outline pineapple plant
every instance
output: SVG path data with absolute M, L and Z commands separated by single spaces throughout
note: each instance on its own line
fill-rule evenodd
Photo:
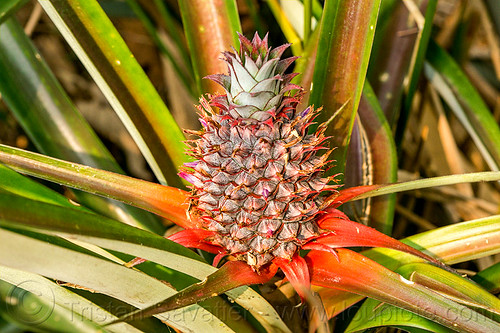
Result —
M 191 132 L 200 138 L 191 142 L 190 155 L 197 160 L 185 165 L 191 169 L 179 174 L 194 185 L 191 200 L 192 214 L 199 214 L 205 229 L 215 232 L 213 242 L 256 269 L 268 263 L 275 257 L 290 259 L 306 242 L 319 235 L 319 228 L 315 219 L 324 207 L 324 200 L 320 194 L 335 187 L 328 184 L 334 177 L 322 177 L 329 154 L 317 155 L 325 141 L 324 126 L 313 134 L 308 134 L 308 128 L 317 112 L 311 107 L 299 112 L 297 106 L 301 98 L 301 92 L 292 93 L 299 88 L 289 82 L 296 74 L 284 74 L 295 58 L 279 59 L 288 45 L 272 49 L 268 46 L 267 35 L 262 39 L 256 34 L 251 42 L 240 34 L 240 53 L 224 52 L 229 75 L 219 74 L 208 77 L 221 85 L 227 93 L 211 97 L 210 103 L 202 97 L 200 108 L 202 131 Z
M 494 294 L 496 267 L 480 271 L 476 280 L 482 288 L 442 264 L 468 261 L 500 252 L 498 215 L 448 226 L 398 241 L 391 237 L 394 199 L 379 196 L 405 190 L 463 182 L 498 181 L 499 172 L 457 175 L 393 185 L 356 185 L 395 183 L 396 162 L 393 136 L 388 125 L 395 126 L 392 110 L 385 115 L 369 87 L 380 77 L 403 82 L 404 72 L 385 75 L 383 52 L 386 40 L 375 35 L 387 27 L 377 17 L 401 19 L 405 27 L 409 21 L 393 9 L 410 3 L 378 0 L 295 2 L 304 9 L 304 31 L 301 35 L 283 11 L 292 1 L 266 1 L 287 41 L 269 24 L 270 35 L 282 47 L 270 48 L 261 28 L 240 28 L 238 9 L 242 2 L 213 0 L 179 1 L 177 12 L 172 1 L 120 1 L 135 13 L 172 64 L 180 85 L 171 89 L 190 94 L 189 107 L 203 93 L 213 93 L 199 102 L 200 130 L 190 130 L 189 153 L 194 161 L 185 154 L 184 136 L 169 112 L 180 106 L 165 105 L 96 0 L 45 0 L 38 3 L 56 25 L 49 27 L 63 35 L 133 136 L 159 184 L 121 175 L 119 167 L 66 96 L 27 35 L 40 13 L 34 10 L 25 31 L 13 16 L 27 1 L 10 0 L 0 5 L 0 93 L 40 152 L 50 157 L 0 144 L 0 253 L 0 282 L 0 328 L 11 323 L 37 331 L 165 332 L 172 327 L 179 331 L 329 331 L 330 318 L 345 326 L 348 321 L 335 315 L 369 296 L 358 312 L 362 320 L 352 320 L 347 331 L 365 330 L 381 325 L 379 319 L 389 312 L 395 320 L 382 325 L 408 326 L 429 331 L 448 329 L 470 332 L 500 331 L 497 316 L 500 306 Z M 472 128 L 482 141 L 481 157 L 497 170 L 500 131 L 475 91 L 456 82 L 466 82 L 453 60 L 428 38 L 437 2 L 428 1 L 424 20 L 420 19 L 416 59 L 408 76 L 408 91 L 404 93 L 404 108 L 411 106 L 420 75 L 448 80 L 432 84 L 454 109 L 448 88 L 460 94 L 461 102 L 483 112 Z M 296 326 L 263 291 L 275 287 L 276 293 L 296 290 L 308 311 L 309 318 Z M 368 226 L 354 221 L 340 210 L 343 203 L 369 197 Z M 72 201 L 23 175 L 30 175 L 91 193 L 71 192 Z M 351 164 L 347 171 L 366 171 L 369 177 L 358 183 L 345 171 L 346 155 L 363 158 L 363 164 Z M 151 21 L 160 18 L 173 44 L 164 44 Z M 298 296 L 287 299 L 287 309 L 297 310 Z M 259 30 L 251 42 L 236 31 L 243 31 L 248 36 Z M 181 177 L 192 185 L 191 192 L 185 191 Z M 211 83 L 222 86 L 224 93 L 215 93 Z M 366 72 L 371 57 L 377 69 Z M 254 284 L 266 284 L 264 289 L 247 287 Z M 357 147 L 363 129 L 365 142 Z M 188 248 L 215 253 L 215 257 Z M 248 8 L 253 19 L 257 16 L 254 8 Z M 293 57 L 281 59 L 290 49 Z M 325 176 L 326 168 L 337 176 Z M 236 309 L 240 315 L 227 318 Z M 182 21 L 184 36 L 177 26 Z M 380 248 L 358 251 L 359 247 Z M 313 18 L 324 23 L 314 26 Z M 121 201 L 102 199 L 93 194 Z

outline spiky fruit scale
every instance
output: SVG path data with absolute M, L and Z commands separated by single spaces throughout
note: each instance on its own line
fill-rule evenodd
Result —
M 267 38 L 261 39 L 256 35 L 251 42 L 240 35 L 241 48 L 239 54 L 228 52 L 224 53 L 230 75 L 214 75 L 209 77 L 224 87 L 226 94 L 212 97 L 210 103 L 204 97 L 200 101 L 200 121 L 203 127 L 198 139 L 192 141 L 190 154 L 197 160 L 186 165 L 189 169 L 179 174 L 193 184 L 192 205 L 201 216 L 205 228 L 215 232 L 213 242 L 225 248 L 228 252 L 257 269 L 276 258 L 291 259 L 304 243 L 320 234 L 314 218 L 321 212 L 323 201 L 321 193 L 334 187 L 328 184 L 331 179 L 321 177 L 329 154 L 318 155 L 318 150 L 323 149 L 324 129 L 320 128 L 315 134 L 306 134 L 316 112 L 310 107 L 300 113 L 297 108 L 302 93 L 291 93 L 300 88 L 290 83 L 294 75 L 283 73 L 295 58 L 279 59 L 288 45 L 273 49 L 267 47 Z

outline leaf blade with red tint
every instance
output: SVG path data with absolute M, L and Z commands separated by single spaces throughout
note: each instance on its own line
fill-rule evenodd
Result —
M 235 46 L 239 45 L 238 38 L 236 32 L 242 31 L 239 19 L 236 2 L 235 0 L 193 0 L 189 1 L 179 1 L 179 5 L 181 13 L 186 38 L 189 45 L 195 77 L 198 87 L 200 93 L 214 93 L 223 91 L 219 85 L 209 80 L 203 80 L 204 77 L 213 74 L 226 72 L 226 65 L 220 59 L 222 51 L 229 51 L 233 45 Z
M 189 205 L 189 193 L 176 188 L 157 184 L 115 173 L 61 160 L 0 144 L 0 162 L 19 172 L 98 195 L 117 200 L 147 210 L 164 217 L 185 228 L 197 228 L 198 222 L 195 216 L 188 216 L 187 212 Z
M 462 311 L 470 311 L 466 307 L 447 299 L 415 283 L 407 280 L 398 274 L 393 272 L 373 261 L 355 252 L 344 249 L 338 249 L 340 261 L 333 260 L 330 253 L 319 251 L 310 251 L 305 258 L 309 265 L 312 283 L 323 287 L 340 289 L 366 296 L 403 308 L 456 330 L 463 331 L 492 332 L 500 330 L 500 324 L 493 321 L 478 313 L 474 321 L 461 315 Z
M 126 322 L 146 318 L 163 312 L 170 311 L 196 303 L 238 287 L 246 285 L 257 284 L 267 282 L 270 278 L 276 274 L 277 266 L 271 265 L 257 273 L 247 264 L 242 261 L 230 261 L 223 266 L 200 283 L 194 284 L 182 290 L 178 293 L 164 300 L 149 307 L 132 312 L 123 316 L 118 320 L 111 323 L 110 325 L 120 322 Z
M 382 233 L 374 229 L 353 221 L 336 218 L 330 218 L 327 214 L 319 219 L 318 224 L 320 228 L 333 231 L 330 234 L 317 238 L 314 242 L 327 245 L 333 248 L 350 247 L 381 247 L 394 249 L 412 254 L 441 266 L 443 265 L 440 261 L 427 255 L 412 247 Z
M 215 232 L 207 230 L 201 229 L 185 229 L 174 234 L 168 237 L 168 239 L 189 248 L 195 248 L 203 250 L 212 253 L 218 254 L 224 251 L 222 247 L 215 245 L 210 244 L 206 239 L 214 236 Z
M 300 296 L 302 300 L 307 299 L 310 288 L 310 280 L 309 271 L 306 263 L 304 259 L 297 254 L 295 254 L 291 261 L 283 258 L 279 258 L 274 261 L 279 268 L 281 268 L 288 280 Z
M 333 123 L 326 129 L 326 134 L 331 136 L 332 147 L 336 147 L 332 154 L 332 158 L 337 161 L 336 166 L 332 168 L 333 173 L 343 173 L 345 166 L 345 155 L 365 79 L 380 4 L 381 0 L 362 0 L 341 2 L 330 0 L 325 3 L 320 31 L 318 48 L 313 79 L 313 87 L 310 97 L 309 104 L 323 106 L 324 110 L 318 117 L 319 124 L 325 122 L 340 109 Z
M 484 218 L 455 224 L 418 234 L 402 240 L 405 243 L 415 245 L 426 250 L 440 258 L 446 263 L 450 264 L 462 262 L 475 259 L 486 256 L 495 254 L 500 252 L 500 215 Z M 396 269 L 402 265 L 421 261 L 421 259 L 403 252 L 385 248 L 376 248 L 361 252 L 367 257 L 392 270 Z M 351 305 L 363 299 L 363 296 L 354 295 L 345 291 L 339 291 L 332 296 L 330 290 L 326 288 L 317 288 L 318 293 L 322 296 L 329 315 L 335 315 L 346 309 Z M 500 273 L 493 275 L 493 279 L 500 276 Z M 349 299 L 349 302 L 343 302 L 344 299 Z
M 274 262 L 284 273 L 287 278 L 301 298 L 302 302 L 306 301 L 310 307 L 310 317 L 311 325 L 317 328 L 321 326 L 322 330 L 326 332 L 329 332 L 328 318 L 320 297 L 311 290 L 311 285 L 310 280 L 309 269 L 305 260 L 297 254 L 295 254 L 291 261 L 283 258 L 275 259 Z

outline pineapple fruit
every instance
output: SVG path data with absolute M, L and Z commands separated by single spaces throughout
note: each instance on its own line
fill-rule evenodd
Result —
M 321 155 L 317 152 L 324 149 L 324 127 L 319 127 L 315 134 L 308 134 L 308 130 L 317 112 L 310 107 L 300 112 L 297 107 L 303 95 L 299 86 L 289 83 L 296 74 L 285 74 L 285 70 L 294 62 L 295 57 L 280 59 L 288 44 L 273 49 L 268 46 L 267 35 L 263 40 L 256 34 L 251 42 L 240 34 L 240 51 L 224 52 L 229 75 L 219 74 L 207 77 L 223 86 L 225 94 L 211 97 L 209 102 L 204 98 L 200 99 L 201 131 L 189 131 L 200 138 L 189 142 L 192 147 L 188 153 L 197 160 L 189 163 L 179 175 L 193 184 L 191 200 L 192 214 L 198 214 L 203 224 L 202 228 L 215 232 L 211 242 L 220 246 L 237 259 L 245 261 L 257 271 L 275 258 L 290 259 L 307 241 L 317 237 L 321 233 L 314 217 L 321 213 L 324 203 L 321 194 L 337 187 L 329 184 L 334 177 L 323 177 L 323 170 L 328 161 L 329 151 Z

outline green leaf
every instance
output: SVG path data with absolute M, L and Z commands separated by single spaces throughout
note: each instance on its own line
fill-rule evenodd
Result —
M 405 100 L 404 107 L 407 111 L 410 109 L 414 94 L 415 94 L 422 69 L 424 65 L 426 55 L 431 35 L 433 25 L 433 21 L 437 6 L 437 0 L 432 0 L 428 2 L 425 11 L 425 16 L 421 18 L 424 19 L 419 26 L 419 33 L 417 38 L 416 49 L 414 52 L 414 59 L 412 59 L 412 64 L 410 68 L 410 80 L 408 84 L 408 91 Z
M 68 237 L 72 240 L 81 241 L 99 246 L 103 248 L 128 254 L 149 260 L 202 280 L 212 273 L 217 269 L 202 262 L 201 258 L 189 250 L 180 245 L 152 233 L 102 217 L 63 207 L 59 207 L 22 198 L 0 192 L 0 223 L 18 228 L 23 228 L 54 235 Z M 265 327 L 285 331 L 289 331 L 274 309 L 263 298 L 250 288 L 246 287 L 241 287 L 225 293 L 229 298 L 246 309 Z M 171 295 L 163 294 L 163 298 L 156 297 L 146 305 L 155 304 Z M 84 266 L 93 264 L 76 262 Z M 20 210 L 26 214 L 19 214 Z M 61 266 L 58 270 L 64 270 Z
M 163 215 L 181 225 L 186 225 L 185 210 L 183 204 L 187 198 L 185 193 L 177 189 L 155 184 L 125 176 L 70 163 L 6 146 L 0 144 L 0 161 L 25 173 L 102 195 L 106 195 L 150 210 Z M 382 186 L 375 185 L 371 191 L 360 191 L 360 188 L 352 188 L 341 191 L 349 200 L 353 200 L 412 190 L 467 182 L 490 181 L 500 180 L 500 172 L 482 172 L 438 177 Z M 349 196 L 348 192 L 353 192 L 354 196 Z
M 18 10 L 25 4 L 29 1 L 27 0 L 2 0 L 0 3 L 0 24 Z
M 449 298 L 467 306 L 479 312 L 487 314 L 491 318 L 493 314 L 497 322 L 500 318 L 500 300 L 470 280 L 426 263 L 411 263 L 401 267 L 396 271 L 407 278 L 439 293 Z
M 166 3 L 162 0 L 153 0 L 153 1 L 157 8 L 160 16 L 167 32 L 174 41 L 176 45 L 176 49 L 182 54 L 182 57 L 187 67 L 189 67 L 190 74 L 192 75 L 193 71 L 190 59 L 190 55 L 187 46 L 186 42 L 185 37 L 182 33 L 182 28 L 180 24 L 176 20 L 173 13 L 168 9 Z
M 92 256 L 64 248 L 9 231 L 0 229 L 0 236 L 4 240 L 0 245 L 0 251 L 5 254 L 0 259 L 0 265 L 36 273 L 51 278 L 75 284 L 85 287 L 121 300 L 137 307 L 143 307 L 160 300 L 176 292 L 161 282 L 135 270 Z M 193 305 L 179 311 L 158 315 L 159 319 L 180 330 L 205 330 L 221 332 L 231 331 L 225 324 L 198 305 Z
M 37 147 L 43 153 L 56 157 L 119 173 L 123 172 L 106 148 L 72 103 L 20 25 L 15 19 L 11 19 L 0 25 L 0 91 L 4 100 L 14 114 Z M 87 193 L 76 191 L 76 197 L 80 203 L 107 216 L 160 233 L 164 230 L 156 218 L 142 211 L 118 202 L 96 197 Z
M 4 314 L 8 314 L 10 318 L 22 326 L 49 331 L 94 332 L 99 329 L 102 324 L 116 317 L 101 307 L 45 278 L 38 275 L 6 267 L 0 265 L 0 297 L 3 302 Z M 113 332 L 142 332 L 127 323 L 120 326 L 107 328 L 106 331 Z
M 428 49 L 427 56 L 428 64 L 425 68 L 425 72 L 427 77 L 450 107 L 472 138 L 481 153 L 487 164 L 491 169 L 496 171 L 500 170 L 500 129 L 492 114 L 476 90 L 456 63 L 442 48 L 438 46 L 435 42 L 431 41 Z
M 115 257 L 111 257 L 108 255 L 101 256 L 105 251 L 90 244 L 74 240 L 71 243 L 58 237 L 36 233 L 24 230 L 11 229 L 14 231 L 30 237 L 36 239 L 71 250 L 90 255 L 102 259 L 107 258 L 116 263 L 123 265 L 126 263 Z M 220 318 L 230 327 L 241 328 L 248 330 L 248 323 L 239 316 L 220 316 L 221 311 L 230 311 L 226 302 L 220 298 L 217 298 L 198 304 Z M 155 266 L 154 270 L 148 269 L 144 272 L 159 281 L 167 281 L 174 287 L 184 283 L 187 280 L 194 284 L 197 280 L 188 276 L 166 268 L 162 266 L 148 262 L 139 268 L 142 272 L 142 267 L 152 264 L 148 266 Z M 102 297 L 94 297 L 95 294 L 82 293 L 86 298 L 92 301 L 96 301 L 114 314 L 120 316 L 127 312 L 135 310 L 136 308 L 111 297 L 100 294 Z M 158 329 L 156 320 L 152 318 L 143 318 L 138 324 L 141 329 L 145 329 L 152 325 L 154 326 L 149 331 L 156 332 L 164 330 Z M 114 320 L 116 318 L 108 316 L 108 322 L 99 321 L 100 324 L 104 324 Z M 73 287 L 70 283 L 70 287 L 78 288 L 74 291 L 80 291 L 82 287 L 77 285 Z M 118 310 L 112 307 L 117 306 L 119 311 L 114 310 Z M 82 246 L 74 245 L 73 243 L 81 245 Z M 95 251 L 96 248 L 101 251 Z M 129 256 L 129 260 L 133 258 Z M 66 239 L 71 239 L 67 236 Z
M 357 196 L 351 200 L 364 199 L 362 198 L 372 197 L 405 191 L 421 189 L 434 187 L 467 183 L 490 181 L 500 181 L 500 172 L 493 171 L 491 172 L 483 172 L 462 174 L 434 177 L 399 183 L 386 185 L 376 185 L 373 190 L 367 191 Z
M 417 234 L 402 240 L 405 244 L 410 244 L 426 253 L 431 253 L 446 263 L 451 264 L 475 259 L 495 254 L 500 252 L 500 215 L 495 215 L 489 217 L 463 222 Z M 387 267 L 394 269 L 406 263 L 416 262 L 417 260 L 407 255 L 390 250 L 380 249 L 373 249 L 362 253 L 373 259 Z
M 367 299 L 356 313 L 356 314 L 346 330 L 346 333 L 362 331 L 377 327 L 386 326 L 393 326 L 400 327 L 404 326 L 403 329 L 407 327 L 419 328 L 434 333 L 455 332 L 455 330 L 445 327 L 428 319 L 424 318 L 409 311 L 387 304 L 383 304 L 376 300 L 372 299 Z
M 317 49 L 315 53 L 315 59 L 320 61 L 314 61 L 313 82 L 314 83 L 311 89 L 308 105 L 314 105 L 319 108 L 322 104 L 324 90 L 326 86 L 328 63 L 325 59 L 329 59 L 329 55 L 332 48 L 332 38 L 334 31 L 335 21 L 337 13 L 338 1 L 334 1 L 330 0 L 325 2 L 320 25 L 318 29 L 319 30 L 318 43 Z M 328 114 L 332 114 L 335 112 L 330 110 Z M 310 47 L 311 52 L 313 52 L 312 48 Z M 307 66 L 299 66 L 303 68 Z
M 132 312 L 125 315 L 115 322 L 120 322 L 124 321 L 128 322 L 136 320 L 140 318 L 146 318 L 162 312 L 169 311 L 191 305 L 244 285 L 263 283 L 267 281 L 276 274 L 277 268 L 276 266 L 267 270 L 257 273 L 248 265 L 244 262 L 238 260 L 236 261 L 229 261 L 216 271 L 201 282 L 192 285 L 180 291 L 176 294 L 162 301 L 147 308 Z
M 85 66 L 112 106 L 138 145 L 140 149 L 159 181 L 164 184 L 168 181 L 173 185 L 180 185 L 180 181 L 173 171 L 189 160 L 184 152 L 184 136 L 162 100 L 114 27 L 99 5 L 96 0 L 81 1 L 77 0 L 51 0 L 39 2 L 68 43 Z
M 236 33 L 242 31 L 239 19 L 236 0 L 191 0 L 189 1 L 179 1 L 179 5 L 186 37 L 189 46 L 195 77 L 199 90 L 199 94 L 204 93 L 208 93 L 223 92 L 222 88 L 216 83 L 209 80 L 203 80 L 204 77 L 208 75 L 227 72 L 225 63 L 221 60 L 221 52 L 231 50 L 232 46 L 236 48 L 240 45 Z
M 161 53 L 167 57 L 176 73 L 188 91 L 194 96 L 195 93 L 193 87 L 194 82 L 191 76 L 193 73 L 188 73 L 179 66 L 179 62 L 174 55 L 161 38 L 153 22 L 139 3 L 135 0 L 126 0 L 127 3 L 131 8 L 135 14 L 142 23 Z M 167 22 L 171 24 L 171 20 L 169 20 L 168 11 L 165 10 L 164 4 L 157 0 L 156 3 Z M 177 43 L 178 50 L 182 50 L 181 46 L 176 33 L 171 34 L 171 35 Z
M 497 263 L 479 272 L 470 279 L 476 282 L 482 286 L 486 289 L 493 293 L 497 293 L 500 288 L 500 263 Z
M 7 191 L 11 193 L 31 199 L 41 201 L 47 203 L 70 207 L 71 206 L 75 207 L 67 198 L 27 177 L 23 176 L 16 172 L 0 164 L 0 189 Z
M 331 156 L 336 161 L 336 165 L 332 169 L 332 173 L 343 173 L 345 165 L 345 156 L 355 116 L 359 103 L 363 87 L 372 45 L 380 2 L 380 0 L 366 0 L 343 2 L 328 0 L 326 2 L 320 29 L 319 42 L 314 73 L 312 90 L 309 103 L 318 106 L 323 106 L 324 110 L 318 117 L 319 124 L 325 122 L 337 112 L 335 119 L 327 129 L 326 134 L 332 136 L 331 146 L 336 148 Z
M 64 241 L 58 237 L 13 229 L 18 232 L 31 237 L 37 239 L 72 250 L 88 254 L 102 258 L 106 258 L 121 265 L 124 265 L 135 257 L 114 251 L 110 251 L 117 256 L 115 256 L 104 250 L 92 244 L 77 240 L 73 235 L 66 236 Z M 154 278 L 161 281 L 167 281 L 175 288 L 182 288 L 199 281 L 195 278 L 149 261 L 135 267 Z M 223 299 L 216 297 L 199 304 L 216 316 L 222 319 L 228 326 L 236 331 L 251 331 L 252 329 L 248 322 L 236 314 L 229 316 L 225 316 L 228 312 L 232 311 L 230 305 Z M 104 307 L 114 314 L 120 317 L 124 313 L 133 311 L 135 308 L 121 303 L 117 300 L 112 298 L 107 298 L 102 295 L 99 298 L 90 293 L 82 295 L 88 299 Z M 155 332 L 164 331 L 157 327 L 155 320 L 147 319 L 143 318 L 137 327 L 141 329 L 146 329 L 150 332 Z M 107 316 L 108 322 L 117 318 Z M 188 255 L 193 255 L 191 251 L 187 251 Z M 16 200 L 10 203 L 16 205 Z M 77 220 L 73 215 L 71 220 Z M 104 324 L 103 319 L 99 323 Z M 126 262 L 121 260 L 122 257 Z
M 500 324 L 478 313 L 472 322 L 466 315 L 467 308 L 440 295 L 414 282 L 408 280 L 358 253 L 344 249 L 337 249 L 338 260 L 329 252 L 311 250 L 305 257 L 310 267 L 311 283 L 329 288 L 337 288 L 363 295 L 400 307 L 454 329 L 464 332 L 493 332 L 500 329 Z
M 65 185 L 109 198 L 116 199 L 163 216 L 182 226 L 186 226 L 189 222 L 186 216 L 188 193 L 179 189 L 157 184 L 110 172 L 52 158 L 42 155 L 6 146 L 0 144 L 0 161 L 20 172 Z
M 287 40 L 291 45 L 291 49 L 294 56 L 300 56 L 302 53 L 302 44 L 301 39 L 295 30 L 289 18 L 282 7 L 291 3 L 280 3 L 276 0 L 268 0 L 267 3 L 276 20 Z M 297 5 L 296 3 L 292 3 L 293 5 Z
M 304 0 L 304 30 L 303 34 L 304 44 L 307 44 L 308 41 L 312 30 L 311 28 L 312 22 L 312 10 L 313 4 L 312 6 L 313 1 L 311 0 Z

